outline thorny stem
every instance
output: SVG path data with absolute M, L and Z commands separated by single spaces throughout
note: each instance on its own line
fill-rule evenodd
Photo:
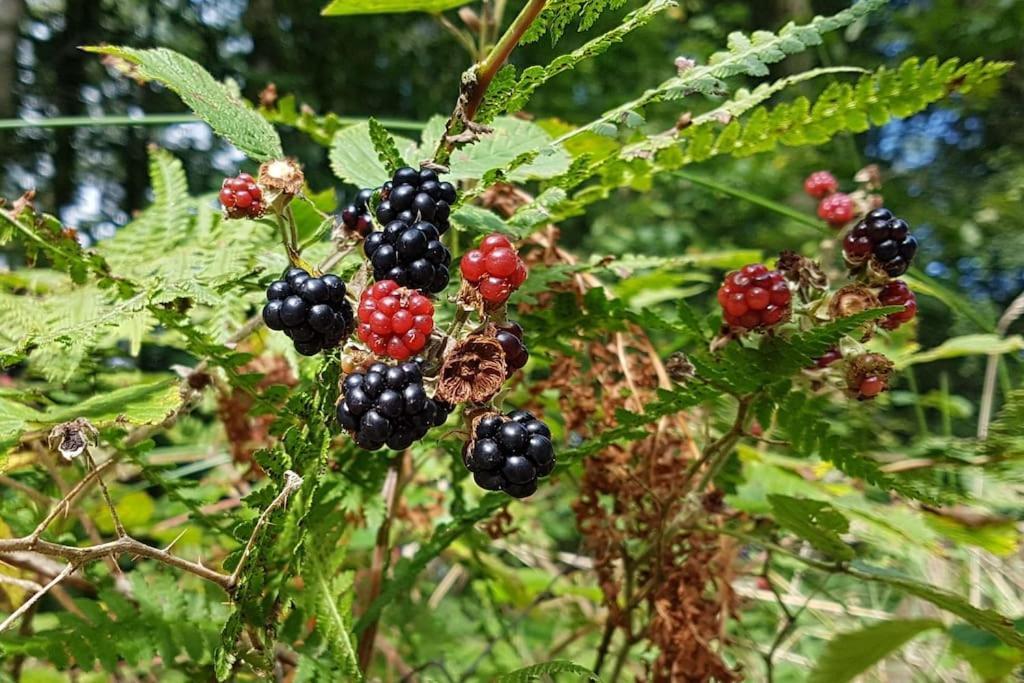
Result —
M 757 396 L 757 392 L 749 395 L 738 398 L 739 403 L 732 427 L 724 434 L 706 447 L 701 457 L 691 465 L 685 476 L 685 482 L 689 483 L 701 467 L 705 465 L 705 470 L 699 482 L 691 490 L 697 492 L 703 491 L 718 473 L 736 444 L 744 435 L 751 405 Z
M 302 485 L 303 479 L 293 471 L 287 470 L 284 474 L 284 485 L 281 491 L 261 514 L 247 542 L 239 561 L 230 577 L 230 586 L 234 587 L 237 583 L 245 564 L 251 553 L 258 537 L 263 529 L 267 524 L 272 513 L 285 504 L 289 496 Z
M 433 157 L 435 164 L 446 165 L 456 142 L 453 137 L 463 131 L 475 117 L 486 92 L 497 73 L 506 62 L 515 47 L 546 5 L 547 0 L 529 0 L 485 58 L 464 74 L 460 96 Z

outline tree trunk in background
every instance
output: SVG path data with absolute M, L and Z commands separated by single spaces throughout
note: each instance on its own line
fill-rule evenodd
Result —
M 100 25 L 101 5 L 100 0 L 76 0 L 68 3 L 65 15 L 66 25 L 63 34 L 54 44 L 59 46 L 54 65 L 55 81 L 59 86 L 53 96 L 61 116 L 81 115 L 84 111 L 79 90 L 85 82 L 85 60 L 91 58 L 77 47 L 101 42 Z M 57 128 L 55 134 L 55 161 L 56 174 L 54 180 L 55 206 L 62 208 L 72 201 L 75 192 L 77 152 L 74 147 L 75 128 Z
M 0 0 L 0 117 L 8 118 L 14 116 L 16 111 L 13 91 L 16 80 L 17 71 L 16 60 L 16 50 L 19 33 L 19 25 L 24 12 L 24 5 L 23 0 Z

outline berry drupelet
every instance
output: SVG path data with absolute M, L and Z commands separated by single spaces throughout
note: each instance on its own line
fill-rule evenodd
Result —
M 896 277 L 906 272 L 917 251 L 917 240 L 910 234 L 908 222 L 894 216 L 890 209 L 880 208 L 870 212 L 854 226 L 844 240 L 843 247 L 846 260 L 854 266 L 870 261 L 890 277 Z
M 391 180 L 382 189 L 382 200 L 378 205 L 376 211 L 377 220 L 382 225 L 398 220 L 410 225 L 419 221 L 425 221 L 435 225 L 440 235 L 444 234 L 450 226 L 449 219 L 451 208 L 457 197 L 455 188 L 450 182 L 441 182 L 434 171 L 427 169 L 418 171 L 409 167 L 403 167 L 396 170 Z
M 228 178 L 223 181 L 219 195 L 219 199 L 229 218 L 248 218 L 253 219 L 261 217 L 264 213 L 266 208 L 263 203 L 262 191 L 250 174 L 242 173 L 233 178 Z
M 811 173 L 805 180 L 803 185 L 805 193 L 814 198 L 821 199 L 833 193 L 837 192 L 839 184 L 836 178 L 828 171 L 821 170 Z
M 402 288 L 395 281 L 385 280 L 368 287 L 362 294 L 358 309 L 358 337 L 378 356 L 388 356 L 397 360 L 405 360 L 423 349 L 434 327 L 434 306 L 428 298 L 417 292 Z
M 852 198 L 844 193 L 836 192 L 825 197 L 820 201 L 817 212 L 819 217 L 827 222 L 834 228 L 838 229 L 843 227 L 853 219 L 855 208 Z
M 373 195 L 373 189 L 362 189 L 357 194 L 353 203 L 345 207 L 341 214 L 341 219 L 344 226 L 349 230 L 364 237 L 372 231 L 373 222 L 369 209 L 369 203 Z
M 881 327 L 888 330 L 894 330 L 915 317 L 917 310 L 916 297 L 907 285 L 902 280 L 892 280 L 886 284 L 878 294 L 879 303 L 884 306 L 894 306 L 901 305 L 905 308 L 902 311 L 888 315 L 880 322 Z
M 441 243 L 439 229 L 431 222 L 421 221 L 410 224 L 396 219 L 386 224 L 383 230 L 371 232 L 365 239 L 364 252 L 372 265 L 374 279 L 379 282 L 385 280 L 392 280 L 403 286 L 431 293 L 441 292 L 449 284 L 450 251 Z
M 420 365 L 416 362 L 406 362 L 398 365 L 374 364 L 364 372 L 355 372 L 348 375 L 343 382 L 343 396 L 337 407 L 337 419 L 341 427 L 352 434 L 357 445 L 372 452 L 385 446 L 393 450 L 402 450 L 424 437 L 431 428 L 443 424 L 452 408 L 428 396 L 423 383 Z
M 494 233 L 483 239 L 479 248 L 468 251 L 460 261 L 460 267 L 463 278 L 477 289 L 487 305 L 497 306 L 506 302 L 510 296 L 525 280 L 528 274 L 527 268 L 516 250 L 504 235 Z
M 287 271 L 283 279 L 271 283 L 267 290 L 267 302 L 262 313 L 264 321 L 270 329 L 282 331 L 294 341 L 295 350 L 304 355 L 313 355 L 320 351 L 336 347 L 352 332 L 354 325 L 353 311 L 347 300 L 345 283 L 337 276 L 329 273 L 315 278 L 301 268 L 293 267 Z
M 472 439 L 463 450 L 464 464 L 473 475 L 477 485 L 486 490 L 496 491 L 501 490 L 516 498 L 526 498 L 536 491 L 538 478 L 548 476 L 555 466 L 555 457 L 549 428 L 527 411 L 511 411 L 505 415 L 493 414 L 482 418 L 476 424 Z
M 744 330 L 765 329 L 772 327 L 788 319 L 791 307 L 791 292 L 781 271 L 769 271 L 767 267 L 761 264 L 751 264 L 728 274 L 717 295 L 718 301 L 724 312 L 725 321 L 731 328 Z

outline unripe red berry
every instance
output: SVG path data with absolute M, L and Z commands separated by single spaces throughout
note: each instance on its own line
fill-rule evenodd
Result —
M 358 337 L 378 356 L 388 356 L 397 360 L 404 360 L 420 352 L 424 347 L 434 327 L 434 307 L 429 299 L 416 291 L 402 288 L 394 281 L 384 279 L 363 291 L 358 309 Z
M 914 318 L 917 310 L 916 298 L 914 294 L 902 280 L 892 280 L 879 292 L 878 299 L 883 306 L 891 306 L 902 305 L 905 310 L 886 316 L 880 323 L 881 327 L 888 330 L 893 330 Z
M 815 363 L 815 367 L 822 369 L 826 368 L 842 358 L 842 355 L 840 351 L 837 347 L 833 347 L 816 359 Z
M 510 296 L 525 280 L 528 274 L 527 268 L 506 236 L 496 233 L 484 238 L 479 247 L 466 253 L 460 261 L 460 268 L 464 280 L 474 286 L 488 305 L 495 306 L 505 303 Z
M 837 192 L 823 198 L 819 204 L 817 212 L 819 217 L 827 222 L 832 226 L 836 228 L 840 228 L 848 223 L 853 219 L 855 207 L 852 199 L 844 193 Z
M 262 191 L 251 175 L 244 172 L 233 178 L 228 178 L 223 181 L 219 199 L 229 218 L 249 218 L 253 219 L 261 217 L 265 211 L 265 207 L 263 203 Z
M 805 179 L 803 187 L 806 193 L 812 197 L 820 199 L 838 191 L 838 181 L 830 172 L 822 170 L 812 173 Z
M 780 271 L 769 271 L 763 264 L 751 264 L 728 274 L 718 292 L 718 301 L 723 309 L 725 322 L 732 328 L 749 330 L 770 328 L 788 319 L 791 307 L 791 293 L 783 275 Z

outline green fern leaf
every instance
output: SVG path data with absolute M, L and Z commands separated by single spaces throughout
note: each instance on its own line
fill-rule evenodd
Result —
M 553 674 L 571 674 L 579 681 L 589 681 L 600 682 L 599 677 L 587 668 L 566 660 L 555 660 L 529 666 L 499 676 L 496 680 L 499 683 L 528 683 L 544 677 L 553 676 Z

